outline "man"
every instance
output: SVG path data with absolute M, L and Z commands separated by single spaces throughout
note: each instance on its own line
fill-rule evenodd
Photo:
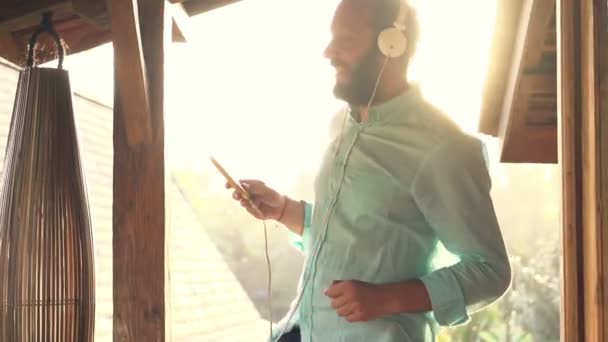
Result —
M 376 342 L 433 341 L 439 326 L 452 326 L 467 322 L 470 313 L 486 306 L 501 296 L 510 284 L 510 266 L 489 193 L 491 185 L 481 143 L 462 132 L 444 115 L 425 101 L 416 88 L 408 84 L 405 77 L 409 60 L 415 51 L 417 27 L 414 13 L 410 10 L 405 18 L 406 52 L 403 57 L 387 59 L 378 51 L 377 37 L 383 29 L 392 26 L 400 6 L 398 0 L 343 0 L 337 8 L 332 25 L 332 40 L 326 50 L 326 56 L 336 68 L 335 95 L 349 104 L 349 112 L 340 132 L 328 149 L 315 182 L 315 203 L 304 203 L 279 194 L 258 180 L 242 180 L 259 211 L 235 193 L 234 197 L 256 218 L 277 220 L 302 238 L 306 259 L 297 297 L 292 306 L 293 311 L 275 328 L 275 338 L 284 331 L 281 341 L 297 340 L 329 342 L 348 341 Z M 438 268 L 433 266 L 433 257 L 440 242 L 459 259 L 456 263 Z

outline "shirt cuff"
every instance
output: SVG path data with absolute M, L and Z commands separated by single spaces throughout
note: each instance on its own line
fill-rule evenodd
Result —
M 440 326 L 453 326 L 463 324 L 469 322 L 469 317 L 467 313 L 465 301 L 461 286 L 452 271 L 448 268 L 441 268 L 424 276 L 420 279 L 425 286 L 429 294 L 435 319 Z
M 299 250 L 304 253 L 307 251 L 307 247 L 309 245 L 310 233 L 310 228 L 312 224 L 313 204 L 303 201 L 300 202 L 304 204 L 304 213 L 303 230 L 301 236 L 297 234 L 290 231 L 290 236 L 291 244 Z

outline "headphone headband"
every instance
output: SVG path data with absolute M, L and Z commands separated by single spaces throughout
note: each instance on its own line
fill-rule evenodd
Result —
M 408 13 L 408 7 L 405 0 L 399 0 L 399 7 L 398 14 L 393 25 L 396 28 L 402 31 L 406 31 L 406 24 Z

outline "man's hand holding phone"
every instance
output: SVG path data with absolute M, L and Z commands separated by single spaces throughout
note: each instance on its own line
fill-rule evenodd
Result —
M 237 189 L 229 182 L 226 183 L 226 188 L 234 189 L 233 198 L 238 201 L 248 212 L 258 219 L 267 220 L 279 220 L 284 212 L 288 199 L 269 187 L 263 182 L 258 180 L 242 180 L 239 184 L 246 193 L 245 197 L 241 191 Z
M 287 202 L 287 198 L 281 195 L 274 190 L 268 187 L 262 182 L 258 180 L 245 180 L 237 183 L 219 163 L 219 162 L 212 157 L 209 159 L 219 172 L 223 175 L 226 180 L 226 188 L 234 189 L 233 198 L 241 203 L 244 208 L 256 218 L 264 220 L 270 219 L 278 221 L 282 216 L 286 208 Z

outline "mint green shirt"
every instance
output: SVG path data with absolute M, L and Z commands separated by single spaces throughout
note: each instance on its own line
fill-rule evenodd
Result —
M 443 114 L 424 100 L 417 89 L 412 87 L 402 95 L 371 109 L 368 122 L 358 122 L 349 114 L 340 138 L 336 137 L 328 148 L 315 182 L 315 203 L 306 205 L 302 250 L 305 255 L 305 268 L 300 280 L 299 295 L 292 305 L 295 314 L 286 316 L 275 328 L 275 336 L 283 329 L 289 331 L 294 324 L 300 325 L 303 342 L 407 342 L 434 341 L 440 326 L 450 326 L 467 323 L 470 313 L 488 305 L 504 294 L 510 283 L 510 266 L 490 195 L 491 182 L 488 172 L 482 143 L 477 139 L 465 134 Z M 334 280 L 356 280 L 377 284 L 400 282 L 412 279 L 421 279 L 430 295 L 433 311 L 426 313 L 402 313 L 367 322 L 350 323 L 336 313 L 324 293 Z M 455 262 L 443 265 L 435 257 L 441 245 L 454 255 Z

